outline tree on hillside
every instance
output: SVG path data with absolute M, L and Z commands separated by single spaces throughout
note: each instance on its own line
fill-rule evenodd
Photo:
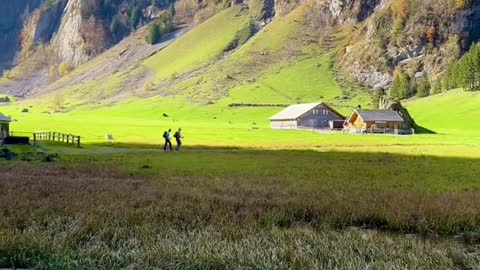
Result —
M 443 86 L 444 90 L 449 90 L 457 88 L 462 88 L 468 91 L 480 91 L 480 46 L 475 44 L 470 49 L 461 59 L 456 62 L 452 63 L 448 66 L 447 70 L 443 79 Z
M 386 97 L 386 93 L 384 89 L 380 88 L 378 88 L 374 90 L 374 95 L 372 97 L 372 102 L 376 108 L 379 108 L 380 106 L 380 101 Z
M 399 39 L 405 27 L 405 24 L 407 19 L 409 15 L 410 7 L 410 2 L 407 0 L 396 0 L 392 6 L 391 11 L 393 15 L 393 22 L 391 31 L 392 35 L 397 42 L 401 41 Z
M 455 0 L 455 6 L 457 10 L 463 10 L 469 8 L 471 4 L 471 0 Z
M 80 30 L 80 35 L 84 42 L 83 47 L 83 51 L 88 55 L 97 55 L 105 50 L 109 45 L 109 36 L 107 30 L 101 21 L 97 20 L 93 15 L 88 20 L 82 23 Z
M 148 27 L 148 33 L 146 39 L 147 43 L 153 45 L 159 42 L 161 37 L 161 33 L 160 26 L 156 23 L 151 23 Z
M 173 19 L 175 16 L 176 15 L 176 11 L 173 3 L 171 3 L 168 10 L 168 15 L 171 21 L 172 19 L 173 21 Z
M 134 31 L 136 30 L 139 23 L 141 19 L 140 9 L 136 6 L 132 8 L 130 15 L 130 22 L 131 30 Z
M 65 62 L 63 62 L 58 66 L 58 70 L 57 72 L 60 77 L 62 77 L 66 75 L 72 71 L 73 69 L 73 67 L 69 64 Z
M 164 13 L 160 15 L 160 16 L 157 20 L 157 24 L 159 25 L 162 32 L 165 33 L 170 31 L 173 27 L 173 19 L 168 13 Z
M 431 87 L 430 82 L 426 73 L 425 72 L 419 80 L 418 79 L 417 88 L 417 96 L 420 97 L 425 97 L 430 95 L 430 91 Z
M 425 35 L 427 40 L 431 45 L 435 45 L 435 43 L 437 36 L 437 32 L 435 27 L 433 26 L 432 26 L 428 28 Z
M 394 72 L 394 77 L 391 89 L 389 94 L 390 100 L 397 101 L 407 98 L 409 94 L 410 90 L 410 79 L 409 75 L 405 73 L 398 69 Z
M 111 33 L 113 38 L 115 42 L 120 39 L 121 33 L 121 24 L 117 16 L 114 16 L 112 20 L 109 28 L 110 32 Z
M 394 16 L 398 19 L 404 20 L 408 17 L 410 6 L 410 2 L 407 0 L 396 0 L 392 6 L 392 11 Z

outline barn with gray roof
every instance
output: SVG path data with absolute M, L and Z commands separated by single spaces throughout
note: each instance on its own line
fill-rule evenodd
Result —
M 313 129 L 327 129 L 342 128 L 345 118 L 344 116 L 325 103 L 312 103 L 308 104 L 300 104 L 292 105 L 286 108 L 269 119 L 273 129 L 300 129 L 304 128 Z

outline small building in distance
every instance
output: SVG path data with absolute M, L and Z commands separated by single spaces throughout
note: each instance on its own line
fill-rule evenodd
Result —
M 411 133 L 411 130 L 405 130 L 404 125 L 405 121 L 400 114 L 396 111 L 388 109 L 378 110 L 367 110 L 357 109 L 346 119 L 344 131 L 347 133 L 373 133 L 396 134 L 400 134 Z
M 10 128 L 9 127 L 11 120 L 11 118 L 6 116 L 1 113 L 0 114 L 0 141 L 2 141 L 9 136 L 10 132 Z
M 310 104 L 298 104 L 289 106 L 277 114 L 270 118 L 271 128 L 276 129 L 342 129 L 345 120 L 344 116 L 325 103 L 312 103 Z

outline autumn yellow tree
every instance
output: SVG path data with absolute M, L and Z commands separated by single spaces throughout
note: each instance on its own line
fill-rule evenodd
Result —
M 472 0 L 455 0 L 455 6 L 457 10 L 463 10 L 468 8 L 469 6 L 470 8 L 470 1 Z
M 437 33 L 436 28 L 434 26 L 430 26 L 427 30 L 425 36 L 426 34 L 426 38 L 429 43 L 434 44 L 436 39 Z
M 393 14 L 396 19 L 404 20 L 408 17 L 409 11 L 409 1 L 407 0 L 396 0 L 392 6 L 392 10 Z M 463 0 L 466 1 L 468 0 Z

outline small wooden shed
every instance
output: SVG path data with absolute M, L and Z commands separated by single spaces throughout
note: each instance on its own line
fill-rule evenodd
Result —
M 299 129 L 303 128 L 314 129 L 332 129 L 338 126 L 343 126 L 345 119 L 345 117 L 334 109 L 325 103 L 313 103 L 309 104 L 298 104 L 290 106 L 270 118 L 271 128 L 276 129 Z
M 398 133 L 403 127 L 405 120 L 401 117 L 399 113 L 393 110 L 368 110 L 356 109 L 345 122 L 345 130 L 350 133 Z
M 2 140 L 9 136 L 10 132 L 10 128 L 9 127 L 11 120 L 11 118 L 6 116 L 1 113 L 0 114 L 0 140 Z

